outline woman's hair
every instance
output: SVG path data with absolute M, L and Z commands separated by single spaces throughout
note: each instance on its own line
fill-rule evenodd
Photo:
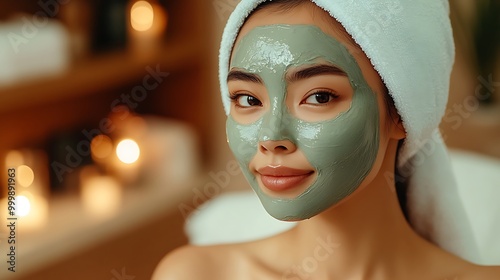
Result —
M 271 12 L 286 12 L 305 4 L 314 4 L 309 0 L 273 0 L 271 1 L 266 1 L 259 4 L 246 19 L 245 21 L 249 19 L 252 14 L 263 9 L 268 8 L 274 9 Z M 408 219 L 407 209 L 406 205 L 407 200 L 406 196 L 407 188 L 407 179 L 400 174 L 397 167 L 395 167 L 395 181 L 398 198 L 401 208 L 406 218 Z M 398 113 L 393 99 L 390 95 L 388 90 L 383 80 L 382 81 L 382 85 L 384 89 L 384 99 L 389 117 L 389 119 L 396 123 L 400 122 L 400 117 Z M 360 50 L 362 51 L 362 48 L 360 47 L 343 27 L 340 23 L 343 32 L 352 44 Z M 396 159 L 398 158 L 400 147 L 402 146 L 404 139 L 399 141 L 397 150 Z M 335 23 L 335 28 L 338 28 L 336 19 L 332 18 L 332 24 Z
M 260 4 L 259 5 L 253 12 L 264 9 L 264 8 L 269 6 L 273 6 L 279 11 L 287 11 L 297 7 L 305 3 L 310 2 L 310 0 L 274 0 L 272 1 L 267 1 Z

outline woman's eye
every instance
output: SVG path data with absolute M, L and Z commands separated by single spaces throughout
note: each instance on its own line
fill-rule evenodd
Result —
M 337 98 L 339 96 L 333 93 L 324 91 L 325 92 L 317 92 L 310 95 L 303 101 L 303 103 L 308 104 L 324 104 L 328 103 Z
M 262 104 L 260 100 L 253 96 L 244 94 L 237 94 L 239 95 L 232 96 L 231 99 L 235 102 L 237 106 L 242 107 L 246 107 L 261 106 Z

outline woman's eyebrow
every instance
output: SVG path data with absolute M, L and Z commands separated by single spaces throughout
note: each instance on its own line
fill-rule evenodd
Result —
M 243 81 L 256 83 L 263 84 L 262 80 L 258 75 L 246 72 L 239 70 L 231 70 L 228 75 L 227 80 L 227 82 L 232 81 Z
M 291 75 L 287 75 L 287 80 L 289 83 L 309 78 L 320 75 L 338 75 L 347 77 L 347 74 L 341 69 L 333 65 L 325 64 L 321 64 L 305 68 L 290 74 Z

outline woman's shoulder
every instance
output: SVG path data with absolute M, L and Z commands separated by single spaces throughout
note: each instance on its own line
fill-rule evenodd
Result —
M 154 274 L 153 272 L 152 280 L 185 279 L 190 276 L 185 273 L 191 271 L 188 267 L 198 266 L 196 261 L 200 256 L 197 251 L 198 251 L 195 247 L 191 246 L 185 246 L 174 250 L 165 256 L 159 263 L 155 269 Z M 198 271 L 201 269 L 199 267 L 194 271 Z
M 157 266 L 153 275 L 152 280 L 172 280 L 195 279 L 202 279 L 202 275 L 207 276 L 216 273 L 217 271 L 213 269 L 214 263 L 219 259 L 214 254 L 222 252 L 219 250 L 214 250 L 213 246 L 206 247 L 200 246 L 186 245 L 171 252 L 164 257 Z
M 439 259 L 440 258 L 435 259 L 429 258 L 433 263 L 437 273 L 436 275 L 441 275 L 445 274 L 449 275 L 443 279 L 448 280 L 500 280 L 500 266 L 488 266 L 476 264 L 466 260 L 454 255 L 448 254 L 450 257 Z
M 187 245 L 174 250 L 162 259 L 156 268 L 153 275 L 152 280 L 180 280 L 187 279 L 191 280 L 196 279 L 227 279 L 227 274 L 231 274 L 231 269 L 235 269 L 245 264 L 245 256 L 240 252 L 245 252 L 239 248 L 243 245 L 237 244 L 229 244 L 227 245 L 221 245 L 201 246 Z
M 473 280 L 477 279 L 486 280 L 499 280 L 500 278 L 500 266 L 477 266 L 473 269 L 472 269 L 465 279 L 469 279 Z

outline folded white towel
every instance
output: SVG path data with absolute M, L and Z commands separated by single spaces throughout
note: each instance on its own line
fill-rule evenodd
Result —
M 63 25 L 56 20 L 46 19 L 46 21 L 35 21 L 33 17 L 25 15 L 8 22 L 0 23 L 0 86 L 43 76 L 47 76 L 57 74 L 67 70 L 70 63 L 69 34 Z
M 449 6 L 446 0 L 421 0 L 417 1 L 403 0 L 311 0 L 340 22 L 367 55 L 385 83 L 403 121 L 407 136 L 398 158 L 398 167 L 410 175 L 408 195 L 409 216 L 413 227 L 421 234 L 445 249 L 471 261 L 478 261 L 478 248 L 473 236 L 469 221 L 464 211 L 450 167 L 446 149 L 436 128 L 443 117 L 448 96 L 450 75 L 454 59 L 454 45 L 449 17 Z M 222 100 L 228 115 L 230 102 L 228 97 L 227 78 L 231 50 L 238 32 L 244 21 L 255 7 L 266 0 L 242 0 L 230 17 L 224 31 L 220 51 L 219 70 Z

